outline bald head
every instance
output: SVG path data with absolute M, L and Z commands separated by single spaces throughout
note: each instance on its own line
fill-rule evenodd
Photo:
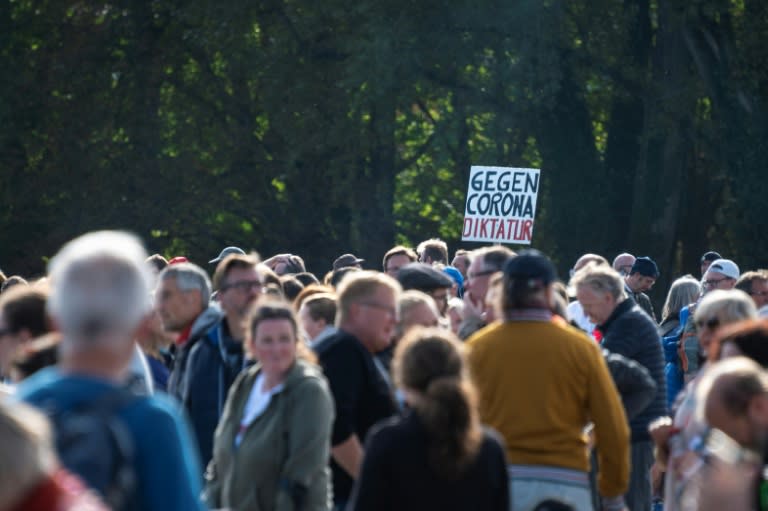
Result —
M 573 268 L 574 272 L 578 271 L 582 268 L 591 262 L 593 262 L 598 265 L 603 264 L 608 265 L 608 261 L 602 256 L 597 254 L 588 253 L 579 257 L 575 264 Z
M 612 264 L 613 268 L 623 276 L 629 275 L 632 267 L 635 262 L 636 258 L 631 254 L 627 253 L 624 253 L 617 255 Z
M 719 362 L 710 368 L 704 375 L 697 391 L 699 407 L 696 413 L 710 425 L 722 431 L 745 447 L 759 448 L 768 436 L 768 375 L 762 367 L 754 361 L 745 357 L 733 357 Z

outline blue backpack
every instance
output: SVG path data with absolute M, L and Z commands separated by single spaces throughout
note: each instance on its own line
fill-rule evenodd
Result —
M 679 322 L 677 326 L 661 339 L 665 362 L 665 366 L 664 370 L 666 382 L 667 400 L 667 406 L 670 410 L 676 398 L 684 385 L 683 371 L 680 364 L 679 348 L 683 333 L 689 314 L 689 308 L 684 306 L 679 315 Z
M 129 509 L 136 487 L 136 477 L 134 465 L 134 442 L 128 427 L 118 415 L 118 411 L 139 397 L 126 390 L 119 389 L 108 392 L 96 399 L 79 403 L 72 407 L 61 409 L 53 401 L 42 405 L 53 425 L 57 452 L 62 463 L 68 470 L 77 475 L 91 488 L 98 492 L 111 509 L 118 511 Z

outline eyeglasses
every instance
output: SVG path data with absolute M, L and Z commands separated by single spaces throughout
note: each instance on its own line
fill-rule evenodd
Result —
M 717 286 L 720 282 L 727 280 L 732 280 L 724 276 L 724 278 L 718 279 L 714 279 L 706 280 L 702 282 L 703 286 L 709 287 L 713 287 Z
M 482 276 L 486 276 L 491 275 L 497 272 L 499 270 L 483 270 L 485 271 L 476 272 L 472 273 L 472 272 L 468 273 L 467 278 L 470 279 L 474 279 Z
M 696 330 L 699 331 L 703 330 L 706 328 L 713 330 L 717 328 L 720 324 L 720 320 L 716 317 L 712 317 L 705 320 L 700 320 L 695 323 Z
M 361 305 L 366 306 L 385 311 L 386 312 L 393 317 L 397 317 L 397 312 L 396 308 L 375 302 L 360 302 Z
M 752 291 L 754 292 L 749 292 L 749 295 L 754 296 L 768 296 L 768 291 Z
M 263 287 L 263 282 L 256 280 L 244 280 L 242 281 L 238 281 L 228 284 L 221 286 L 220 290 L 225 291 L 229 289 L 234 288 L 241 292 L 245 292 L 253 289 L 254 290 L 261 291 Z

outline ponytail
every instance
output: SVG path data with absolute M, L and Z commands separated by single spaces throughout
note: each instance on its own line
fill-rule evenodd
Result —
M 450 478 L 457 478 L 475 458 L 482 440 L 482 432 L 477 414 L 473 392 L 469 383 L 454 377 L 441 377 L 432 381 L 415 407 L 416 412 L 423 422 L 429 434 L 428 452 L 429 462 L 433 469 L 444 476 Z
M 418 393 L 419 398 L 411 404 L 428 432 L 428 457 L 430 465 L 435 472 L 449 478 L 457 478 L 475 458 L 482 442 L 482 435 L 473 388 L 466 375 L 463 353 L 464 348 L 452 333 L 438 329 L 412 328 L 397 346 L 393 363 L 395 379 L 399 386 Z

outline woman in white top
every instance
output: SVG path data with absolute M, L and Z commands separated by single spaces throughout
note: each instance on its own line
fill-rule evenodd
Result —
M 313 362 L 313 356 L 299 339 L 296 316 L 289 304 L 269 300 L 257 302 L 248 317 L 247 347 L 260 363 L 241 374 L 232 386 L 214 440 L 213 458 L 207 469 L 206 501 L 213 508 L 227 508 L 233 511 L 284 510 L 328 510 L 331 506 L 331 486 L 328 468 L 331 428 L 334 416 L 333 400 L 322 372 Z

